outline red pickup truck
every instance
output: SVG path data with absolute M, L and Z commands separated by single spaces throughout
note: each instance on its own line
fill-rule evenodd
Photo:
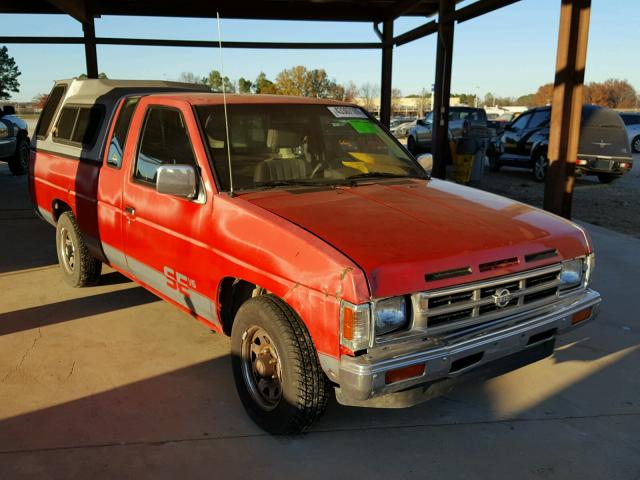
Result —
M 445 385 L 484 365 L 521 358 L 539 349 L 550 355 L 556 336 L 597 316 L 600 295 L 587 287 L 595 264 L 592 246 L 585 230 L 566 220 L 511 200 L 445 181 L 432 179 L 397 141 L 367 113 L 355 105 L 320 99 L 251 95 L 221 96 L 185 84 L 102 80 L 57 81 L 33 137 L 29 170 L 31 195 L 39 215 L 57 228 L 56 243 L 62 275 L 74 287 L 97 283 L 104 262 L 213 329 L 231 336 L 231 365 L 239 395 L 249 415 L 267 432 L 283 434 L 303 432 L 324 412 L 331 389 L 344 405 L 398 407 L 412 405 L 435 395 Z

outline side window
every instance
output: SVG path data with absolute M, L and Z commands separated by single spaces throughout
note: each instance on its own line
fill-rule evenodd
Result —
M 531 116 L 531 114 L 523 114 L 511 125 L 511 129 L 514 131 L 518 131 L 524 129 L 526 126 Z
M 58 85 L 53 88 L 45 105 L 39 119 L 36 129 L 36 134 L 37 138 L 42 139 L 48 134 L 54 115 L 63 97 L 66 90 L 66 85 Z
M 536 128 L 546 126 L 548 126 L 550 122 L 550 110 L 539 110 L 541 111 L 536 111 L 533 115 L 528 127 L 531 128 Z
M 172 165 L 179 164 L 196 166 L 196 161 L 183 117 L 179 111 L 171 108 L 151 106 L 147 111 L 145 119 L 137 156 L 134 177 L 138 181 L 155 185 L 158 167 L 168 164 Z
M 91 146 L 94 144 L 104 116 L 103 109 L 95 105 L 93 106 L 65 106 L 62 110 L 57 124 L 53 134 L 54 140 L 63 143 L 68 143 L 78 145 Z
M 114 128 L 109 147 L 107 158 L 107 165 L 120 169 L 122 163 L 124 148 L 133 114 L 140 98 L 141 97 L 132 97 L 124 100 L 115 123 Z

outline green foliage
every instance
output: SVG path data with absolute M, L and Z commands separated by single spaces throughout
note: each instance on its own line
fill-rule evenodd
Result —
M 0 47 L 0 99 L 5 100 L 10 98 L 12 93 L 18 93 L 20 84 L 17 79 L 21 74 L 17 66 L 13 57 L 9 56 L 6 46 Z
M 275 84 L 267 78 L 265 72 L 260 72 L 253 85 L 254 93 L 259 94 L 274 94 L 278 93 Z
M 243 78 L 245 77 L 240 77 L 238 80 L 238 89 L 239 93 L 245 93 L 243 94 L 251 93 L 251 91 L 253 84 L 250 80 Z
M 222 77 L 221 73 L 216 70 L 210 71 L 206 82 L 214 92 L 222 92 L 224 87 L 224 91 L 227 93 L 234 93 L 236 90 L 235 82 L 233 82 L 226 76 Z

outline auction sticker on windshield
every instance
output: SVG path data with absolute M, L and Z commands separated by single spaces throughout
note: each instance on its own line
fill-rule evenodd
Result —
M 360 109 L 360 108 L 348 106 L 327 106 L 328 110 L 337 118 L 368 118 L 365 112 Z

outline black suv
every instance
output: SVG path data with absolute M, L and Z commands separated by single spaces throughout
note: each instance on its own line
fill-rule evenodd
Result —
M 630 170 L 633 162 L 625 125 L 617 112 L 606 108 L 590 105 L 584 105 L 582 111 L 580 138 L 576 163 L 576 174 L 597 175 L 601 182 L 609 183 Z M 488 153 L 491 168 L 497 170 L 503 165 L 532 169 L 536 180 L 542 181 L 545 177 L 548 162 L 547 157 L 551 111 L 551 107 L 542 107 L 526 111 L 513 122 L 509 124 Z

